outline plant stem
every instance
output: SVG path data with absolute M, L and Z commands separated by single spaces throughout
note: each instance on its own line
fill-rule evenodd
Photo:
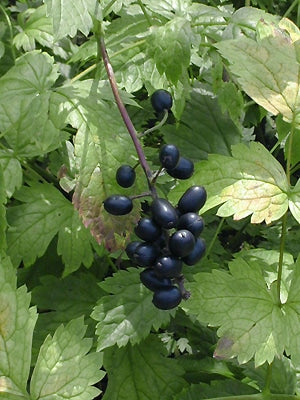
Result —
M 13 31 L 12 24 L 8 15 L 4 7 L 0 4 L 0 9 L 2 12 L 3 13 L 8 25 L 10 37 L 11 47 L 11 51 L 13 59 L 15 62 L 16 56 L 13 41 Z
M 272 377 L 272 369 L 273 363 L 269 364 L 268 363 L 266 377 L 265 382 L 265 386 L 263 390 L 263 393 L 266 394 L 270 394 L 270 388 Z
M 218 226 L 213 237 L 213 238 L 210 243 L 205 254 L 205 255 L 203 259 L 209 258 L 208 257 L 214 245 L 219 233 L 220 233 L 221 230 L 224 222 L 225 220 L 224 216 L 223 218 L 221 218 Z
M 104 8 L 102 12 L 103 14 L 104 17 L 108 11 L 113 5 L 117 0 L 111 0 L 109 4 Z
M 118 89 L 113 69 L 108 56 L 105 44 L 102 31 L 97 37 L 98 46 L 101 52 L 103 60 L 113 94 L 123 120 L 130 135 L 134 145 L 141 165 L 144 171 L 151 194 L 153 198 L 157 198 L 157 194 L 156 189 L 151 183 L 152 177 L 152 173 L 150 168 L 147 162 L 140 142 L 138 139 L 136 131 L 125 107 L 121 99 Z
M 156 130 L 157 130 L 163 126 L 167 120 L 168 116 L 168 110 L 165 110 L 164 115 L 161 121 L 156 125 L 151 128 L 148 129 L 140 134 L 139 137 L 141 137 Z
M 299 0 L 294 0 L 292 4 L 290 6 L 286 11 L 283 16 L 283 17 L 287 18 L 299 2 Z
M 138 0 L 138 4 L 139 4 L 145 17 L 145 19 L 146 19 L 149 26 L 150 28 L 152 25 L 152 23 L 150 18 L 143 3 L 142 4 L 142 0 Z
M 280 250 L 278 267 L 277 280 L 277 294 L 278 304 L 281 305 L 280 293 L 281 289 L 281 282 L 282 276 L 283 262 L 285 242 L 287 230 L 287 222 L 288 210 L 282 218 L 282 226 L 280 242 Z M 295 127 L 295 112 L 293 118 L 291 125 L 291 129 L 289 137 L 286 166 L 286 173 L 287 181 L 290 188 L 291 169 L 290 171 L 291 163 L 292 151 L 293 137 L 296 130 Z
M 142 44 L 145 43 L 146 39 L 142 39 L 140 40 L 119 50 L 114 53 L 110 56 L 110 59 L 129 50 Z M 97 65 L 97 63 L 95 63 L 93 64 L 73 77 L 70 82 L 73 83 L 78 80 L 85 76 L 95 69 L 96 69 Z

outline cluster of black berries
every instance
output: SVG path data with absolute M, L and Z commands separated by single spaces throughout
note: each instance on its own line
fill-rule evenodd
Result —
M 191 186 L 182 196 L 175 207 L 167 200 L 163 198 L 155 198 L 146 210 L 134 229 L 136 236 L 140 239 L 129 243 L 126 248 L 126 253 L 130 260 L 139 266 L 145 268 L 140 274 L 141 282 L 149 289 L 154 292 L 153 297 L 153 303 L 157 308 L 165 310 L 175 308 L 184 297 L 188 297 L 187 292 L 183 292 L 181 282 L 183 281 L 182 270 L 183 264 L 191 266 L 197 263 L 205 253 L 205 242 L 200 236 L 204 226 L 204 220 L 198 213 L 206 201 L 206 190 L 201 186 Z M 170 176 L 179 179 L 187 179 L 193 174 L 194 166 L 192 161 L 180 156 L 178 148 L 172 144 L 166 144 L 160 149 L 159 157 L 161 165 Z M 114 195 L 107 198 L 104 202 L 104 207 L 106 211 L 114 215 L 124 215 L 129 213 L 133 207 L 132 199 L 123 195 Z M 135 181 L 135 169 L 128 165 L 123 165 L 117 170 L 116 179 L 121 187 L 130 187 Z M 168 110 L 172 105 L 172 99 L 169 93 L 165 91 L 156 91 L 152 97 L 152 105 L 156 111 Z

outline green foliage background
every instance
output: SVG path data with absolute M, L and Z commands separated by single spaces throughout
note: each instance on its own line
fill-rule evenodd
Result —
M 299 260 L 300 222 L 300 115 L 299 77 L 300 1 L 251 1 L 135 0 L 21 0 L 0 2 L 0 398 L 7 400 L 88 400 L 96 398 L 106 400 L 203 400 L 299 399 L 300 337 L 300 264 Z M 203 259 L 193 267 L 184 267 L 186 286 L 193 295 L 176 309 L 164 311 L 153 308 L 151 292 L 140 283 L 138 270 L 122 252 L 127 242 L 135 238 L 133 228 L 142 210 L 138 200 L 130 216 L 112 217 L 104 211 L 102 203 L 107 196 L 114 193 L 137 195 L 148 190 L 142 168 L 138 167 L 136 184 L 130 189 L 119 188 L 115 180 L 116 167 L 124 163 L 136 164 L 138 158 L 115 102 L 101 58 L 99 35 L 103 35 L 122 99 L 139 134 L 152 126 L 162 117 L 152 111 L 149 98 L 156 89 L 164 88 L 173 94 L 173 106 L 166 124 L 158 130 L 140 139 L 151 170 L 159 170 L 158 149 L 164 143 L 175 143 L 195 164 L 195 174 L 187 181 L 178 182 L 163 173 L 157 180 L 157 192 L 175 204 L 185 190 L 193 184 L 204 185 L 209 197 L 202 211 L 206 224 L 203 234 L 208 249 Z

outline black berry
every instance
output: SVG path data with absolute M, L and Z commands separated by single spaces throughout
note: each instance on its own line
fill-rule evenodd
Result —
M 171 169 L 175 168 L 179 160 L 180 155 L 178 149 L 175 145 L 171 144 L 166 144 L 162 146 L 162 147 L 159 154 L 159 159 L 162 166 L 167 169 Z
M 136 174 L 134 169 L 129 165 L 123 165 L 119 167 L 116 173 L 116 177 L 117 183 L 121 186 L 125 188 L 132 186 L 135 180 Z
M 134 258 L 134 253 L 136 249 L 142 242 L 138 241 L 134 241 L 127 244 L 125 251 L 129 259 L 133 260 Z
M 158 308 L 164 310 L 168 310 L 174 308 L 180 304 L 182 297 L 180 290 L 175 286 L 172 286 L 167 288 L 159 290 L 154 292 L 152 303 Z
M 133 205 L 132 201 L 129 197 L 122 195 L 112 195 L 107 198 L 104 202 L 104 207 L 107 212 L 113 215 L 124 215 L 129 213 L 132 211 Z
M 136 248 L 133 255 L 133 259 L 139 266 L 144 267 L 148 267 L 152 266 L 155 262 L 159 254 L 159 250 L 158 247 L 150 243 L 144 242 L 146 243 L 142 243 L 138 246 Z
M 202 208 L 205 203 L 207 198 L 207 194 L 205 189 L 201 186 L 192 186 L 183 194 L 178 203 L 178 207 L 181 212 L 184 213 L 193 212 L 197 212 Z
M 182 266 L 182 261 L 179 259 L 175 257 L 171 256 L 166 256 L 158 258 L 153 268 L 157 275 L 162 277 L 173 278 L 178 276 L 181 274 Z
M 170 229 L 175 227 L 177 224 L 178 219 L 178 215 L 176 210 L 166 199 L 160 198 L 156 198 L 153 202 L 151 206 L 151 209 L 153 217 L 156 223 L 162 227 L 166 229 Z
M 181 180 L 187 179 L 191 177 L 194 171 L 194 163 L 190 160 L 183 157 L 180 157 L 178 162 L 175 168 L 171 169 L 166 169 L 167 173 L 174 178 L 179 179 L 183 179 Z
M 157 225 L 154 220 L 150 218 L 145 217 L 140 219 L 137 225 L 134 230 L 137 236 L 145 241 L 150 241 L 150 242 L 154 241 L 160 237 L 162 231 L 160 226 Z
M 190 231 L 196 237 L 198 237 L 202 232 L 204 228 L 204 222 L 203 218 L 196 213 L 190 212 L 188 212 L 180 216 L 177 227 L 177 229 L 186 229 Z
M 197 238 L 195 245 L 191 253 L 181 259 L 185 262 L 184 263 L 190 266 L 195 264 L 201 259 L 205 252 L 206 248 L 205 241 L 201 238 Z
M 191 253 L 194 247 L 195 243 L 195 237 L 190 231 L 182 229 L 175 232 L 171 237 L 169 241 L 169 247 L 172 254 L 177 257 L 184 257 Z
M 168 91 L 161 89 L 154 92 L 151 97 L 151 104 L 155 111 L 160 112 L 164 111 L 165 110 L 170 110 L 172 106 L 172 102 L 173 103 L 171 94 Z
M 159 277 L 156 275 L 154 270 L 150 268 L 147 268 L 140 273 L 140 279 L 143 284 L 149 289 L 153 291 L 157 291 L 157 290 L 172 286 L 171 281 L 171 280 L 167 278 L 163 278 Z

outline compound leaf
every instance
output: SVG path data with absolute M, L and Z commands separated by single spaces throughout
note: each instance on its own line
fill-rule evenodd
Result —
M 126 400 L 129 398 L 132 400 L 145 400 L 162 398 L 166 400 L 174 399 L 174 395 L 184 387 L 185 383 L 182 377 L 184 371 L 177 363 L 175 359 L 170 359 L 165 356 L 165 350 L 162 344 L 157 337 L 150 336 L 143 342 L 135 346 L 129 345 L 121 349 L 114 347 L 105 351 L 104 360 L 104 366 L 108 374 L 109 382 L 103 400 Z M 145 386 L 145 377 L 147 377 L 147 386 Z M 118 373 L 115 373 L 117 368 Z
M 189 66 L 191 53 L 191 30 L 189 22 L 184 18 L 177 17 L 169 21 L 164 26 L 152 28 L 152 33 L 149 37 L 148 42 L 148 52 L 155 62 L 158 70 L 161 75 L 166 74 L 166 76 L 172 83 L 176 84 L 179 79 L 188 66 Z
M 206 159 L 208 153 L 218 153 L 226 155 L 231 154 L 230 149 L 232 145 L 240 142 L 242 138 L 238 129 L 228 115 L 222 113 L 217 98 L 202 86 L 198 85 L 193 88 L 190 98 L 187 103 L 179 124 L 176 128 L 173 126 L 166 126 L 163 130 L 167 142 L 174 143 L 179 147 L 182 154 L 197 161 L 201 159 Z
M 1 376 L 0 383 L 0 397 L 10 400 L 25 399 L 29 399 L 26 390 L 31 358 L 31 347 L 33 331 L 37 317 L 35 306 L 30 308 L 30 296 L 27 292 L 25 286 L 16 289 L 16 272 L 8 257 L 1 257 L 0 266 L 0 350 L 0 372 Z
M 0 163 L 2 167 L 3 171 L 4 181 L 4 185 L 7 197 L 9 198 L 14 194 L 15 190 L 20 188 L 22 183 L 22 176 L 23 178 L 22 168 L 20 163 L 17 159 L 13 157 L 13 154 L 9 152 L 4 150 L 0 150 Z
M 33 372 L 30 386 L 31 394 L 31 399 L 36 400 L 40 399 L 49 400 L 55 398 L 59 400 L 90 400 L 95 398 L 101 391 L 93 386 L 91 386 L 103 378 L 105 373 L 99 369 L 102 365 L 102 353 L 92 353 L 86 354 L 90 351 L 92 344 L 92 339 L 84 338 L 86 328 L 82 317 L 69 322 L 65 327 L 62 325 L 57 329 L 53 336 L 48 335 L 40 350 L 36 365 Z
M 72 204 L 66 200 L 60 192 L 50 184 L 34 184 L 30 187 L 22 187 L 20 191 L 15 194 L 15 198 L 23 202 L 23 204 L 8 208 L 7 217 L 10 225 L 7 233 L 8 251 L 13 261 L 14 265 L 18 266 L 22 259 L 26 266 L 32 265 L 36 258 L 42 256 L 46 250 L 50 242 L 57 233 L 61 226 L 72 216 L 73 210 Z
M 299 63 L 297 57 L 297 47 L 299 43 L 300 33 L 296 26 L 293 32 L 288 32 L 284 20 L 277 25 L 261 20 L 258 29 L 258 40 L 243 37 L 238 39 L 223 41 L 216 46 L 224 58 L 229 61 L 229 68 L 237 77 L 237 79 L 245 92 L 257 103 L 274 115 L 282 114 L 284 120 L 290 122 L 294 121 L 297 126 L 300 127 L 300 120 L 299 71 Z
M 234 219 L 238 220 L 252 214 L 251 219 L 251 223 L 259 223 L 265 221 L 269 223 L 278 219 L 285 213 L 288 207 L 289 198 L 287 178 L 281 165 L 268 151 L 262 144 L 252 142 L 247 146 L 243 144 L 239 144 L 232 146 L 232 157 L 228 157 L 214 154 L 209 156 L 207 161 L 200 161 L 196 167 L 196 171 L 189 183 L 180 183 L 176 188 L 172 190 L 171 198 L 180 197 L 180 195 L 191 183 L 204 185 L 208 193 L 208 200 L 202 210 L 204 212 L 222 203 L 225 203 L 218 209 L 218 215 L 224 217 L 233 215 Z
M 68 35 L 74 37 L 79 29 L 86 37 L 89 33 L 93 23 L 92 16 L 100 15 L 100 5 L 97 0 L 77 0 L 75 3 L 68 0 L 43 0 L 47 7 L 48 18 L 50 16 L 53 21 L 53 30 L 55 34 L 54 38 L 56 41 Z
M 299 340 L 300 325 L 299 321 L 300 305 L 299 291 L 300 273 L 300 260 L 294 265 L 290 288 L 287 300 L 279 307 L 276 289 L 276 281 L 267 284 L 264 277 L 264 271 L 268 266 L 258 259 L 254 261 L 248 261 L 242 258 L 238 258 L 229 264 L 229 272 L 215 270 L 210 273 L 200 273 L 195 275 L 195 281 L 190 284 L 193 297 L 186 303 L 185 308 L 189 313 L 196 315 L 198 320 L 219 327 L 218 334 L 220 338 L 215 353 L 216 358 L 229 358 L 237 356 L 240 363 L 244 363 L 248 361 L 254 356 L 256 366 L 264 364 L 265 361 L 272 362 L 275 356 L 280 357 L 284 350 L 291 356 L 292 362 L 300 363 Z
M 98 348 L 99 350 L 112 346 L 116 344 L 120 347 L 124 346 L 129 342 L 132 344 L 138 343 L 150 333 L 151 328 L 158 329 L 169 322 L 171 316 L 174 312 L 167 312 L 156 309 L 152 303 L 153 293 L 141 284 L 139 276 L 140 271 L 136 268 L 130 268 L 125 271 L 120 271 L 111 278 L 108 278 L 99 286 L 111 295 L 102 297 L 96 306 L 91 316 L 98 321 L 96 332 L 98 336 Z

